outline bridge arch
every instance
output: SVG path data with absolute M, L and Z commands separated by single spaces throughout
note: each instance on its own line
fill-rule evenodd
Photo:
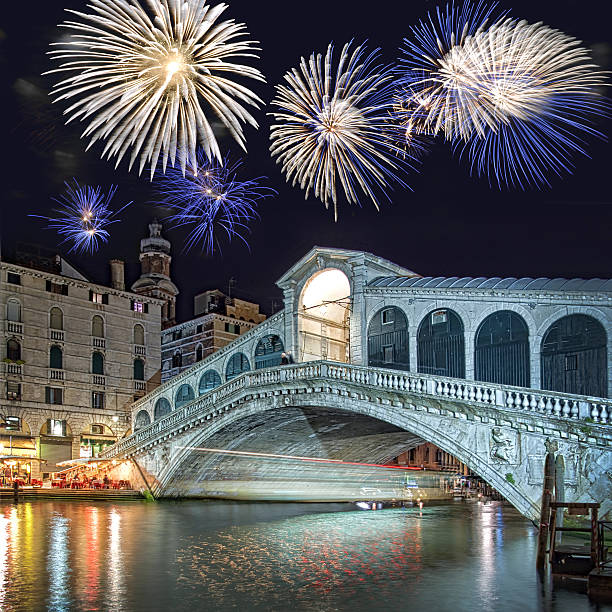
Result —
M 339 396 L 331 393 L 311 393 L 306 400 L 302 395 L 290 403 L 295 408 L 322 408 L 347 413 L 355 413 L 388 423 L 417 436 L 423 440 L 434 444 L 442 450 L 451 454 L 483 478 L 498 491 L 524 515 L 535 520 L 539 515 L 538 499 L 541 494 L 541 484 L 533 496 L 531 491 L 521 489 L 519 483 L 511 483 L 507 476 L 510 467 L 492 462 L 487 451 L 484 455 L 478 452 L 477 445 L 466 444 L 462 436 L 451 430 L 440 426 L 440 418 L 430 417 L 428 412 L 414 411 L 370 401 L 362 397 Z M 210 439 L 226 428 L 240 425 L 240 420 L 257 415 L 261 417 L 259 427 L 260 435 L 264 435 L 270 411 L 284 408 L 277 395 L 264 398 L 252 399 L 244 403 L 241 408 L 231 411 L 209 423 L 205 428 L 193 430 L 188 444 L 179 444 L 171 460 L 164 463 L 157 479 L 157 493 L 163 495 L 166 488 L 170 488 L 175 477 L 188 472 L 192 460 L 190 456 L 194 447 L 206 447 Z M 232 444 L 232 450 L 239 450 L 239 444 Z M 364 456 L 358 460 L 367 462 L 369 458 Z
M 573 313 L 559 318 L 549 326 L 543 336 L 541 344 L 541 377 L 543 389 L 559 391 L 568 393 L 598 397 L 607 397 L 608 337 L 604 325 L 597 319 L 589 314 Z
M 465 378 L 466 365 L 465 352 L 465 327 L 462 319 L 453 309 L 443 307 L 428 312 L 421 321 L 417 333 L 417 372 L 460 378 Z
M 474 346 L 475 380 L 524 387 L 529 387 L 530 381 L 530 342 L 528 325 L 522 316 L 511 310 L 496 310 L 484 318 L 479 325 L 475 334 Z
M 199 396 L 214 388 L 222 384 L 221 376 L 219 374 L 215 369 L 209 369 L 200 377 L 198 385 L 198 390 Z
M 276 334 L 269 333 L 261 337 L 256 344 L 253 356 L 254 365 L 256 369 L 278 366 L 281 364 L 281 356 L 285 349 L 284 344 L 280 336 Z
M 228 359 L 225 368 L 225 379 L 228 381 L 245 372 L 249 371 L 251 367 L 248 359 L 244 353 L 239 351 L 240 352 L 233 353 Z
M 151 424 L 151 419 L 150 415 L 148 411 L 143 409 L 139 411 L 136 415 L 134 423 L 134 431 L 136 431 Z
M 159 397 L 154 406 L 154 420 L 158 420 L 162 418 L 171 412 L 172 408 L 170 403 L 168 399 L 164 397 Z
M 374 313 L 368 324 L 367 338 L 368 352 L 368 365 L 378 367 L 391 367 L 395 369 L 410 370 L 409 331 L 408 319 L 403 309 L 396 306 L 385 306 Z

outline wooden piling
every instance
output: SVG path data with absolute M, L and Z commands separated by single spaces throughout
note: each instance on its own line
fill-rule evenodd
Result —
M 553 499 L 553 495 L 555 483 L 555 460 L 553 452 L 549 452 L 546 456 L 544 470 L 544 478 L 540 520 L 538 538 L 538 543 L 536 561 L 536 570 L 542 575 L 544 571 L 545 567 L 547 552 L 549 530 L 550 514 L 550 504 Z

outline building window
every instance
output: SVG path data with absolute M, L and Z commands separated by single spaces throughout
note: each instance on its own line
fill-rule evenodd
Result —
M 7 303 L 7 312 L 6 317 L 8 321 L 17 322 L 21 322 L 21 306 L 20 302 L 14 299 L 9 299 Z
M 390 324 L 394 322 L 394 313 L 395 309 L 391 308 L 387 309 L 386 309 L 381 312 L 381 318 L 382 324 Z
M 8 272 L 7 275 L 7 280 L 8 284 L 21 285 L 21 276 L 18 274 L 12 272 Z
M 91 427 L 91 433 L 96 435 L 100 435 L 104 434 L 104 425 L 98 424 L 92 424 Z
M 104 392 L 94 391 L 92 393 L 92 408 L 97 409 L 103 409 L 104 407 Z
M 101 353 L 96 351 L 92 355 L 92 373 L 98 375 L 104 375 L 104 357 Z
M 134 344 L 139 345 L 145 345 L 144 332 L 144 327 L 138 324 L 134 326 L 133 334 L 133 338 Z
M 63 313 L 61 309 L 56 307 L 52 307 L 50 311 L 49 320 L 49 324 L 51 329 L 58 330 L 63 330 Z
M 48 435 L 66 437 L 66 420 L 48 419 L 47 422 L 47 431 Z
M 196 326 L 196 332 L 197 334 L 202 333 L 203 329 L 203 325 L 201 324 Z
M 16 416 L 8 416 L 4 418 L 5 424 L 4 428 L 8 431 L 21 431 L 21 418 Z
M 21 400 L 21 384 L 19 383 L 8 381 L 6 387 L 6 391 L 7 391 L 6 395 L 7 399 L 12 400 Z M 8 419 L 7 422 L 8 424 Z
M 55 345 L 50 348 L 49 357 L 49 367 L 53 369 L 63 369 L 63 354 L 61 348 Z
M 172 358 L 172 368 L 180 368 L 182 365 L 182 355 L 179 351 L 175 352 Z
M 182 331 L 180 328 L 179 330 L 173 331 L 172 334 L 172 339 L 173 341 L 178 340 L 182 338 Z
M 139 359 L 135 359 L 133 365 L 133 376 L 134 380 L 145 381 L 144 374 L 144 364 L 143 360 Z
M 21 346 L 18 341 L 13 339 L 9 339 L 6 344 L 7 352 L 7 359 L 14 362 L 21 360 Z
M 565 358 L 565 371 L 576 371 L 578 368 L 578 362 L 577 355 L 566 355 Z
M 202 360 L 203 358 L 203 349 L 201 345 L 198 345 L 196 349 L 196 362 L 198 362 Z
M 239 335 L 240 335 L 240 326 L 237 324 L 229 323 L 225 323 L 225 332 L 234 334 Z
M 148 304 L 146 303 L 141 302 L 133 300 L 131 300 L 131 310 L 135 312 L 142 313 L 147 313 L 148 311 Z
M 93 291 L 90 290 L 89 295 L 89 300 L 94 303 L 99 304 L 108 304 L 108 294 L 104 294 Z
M 56 404 L 60 405 L 63 404 L 63 388 L 45 387 L 45 402 L 48 404 Z
M 96 314 L 92 319 L 92 337 L 103 338 L 104 336 L 104 321 L 102 317 Z
M 46 282 L 46 291 L 52 293 L 62 295 L 68 295 L 68 285 L 60 283 L 56 283 L 48 280 Z
M 448 319 L 446 310 L 440 310 L 431 313 L 431 324 L 436 325 L 446 323 Z

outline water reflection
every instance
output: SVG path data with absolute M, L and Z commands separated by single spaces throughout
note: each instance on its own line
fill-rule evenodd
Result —
M 417 509 L 357 511 L 350 505 L 244 504 L 219 502 L 141 503 L 40 502 L 0 506 L 0 610 L 7 610 L 206 610 L 332 610 L 413 609 L 427 612 L 441 610 L 540 610 L 539 590 L 534 570 L 535 541 L 531 525 L 514 511 L 499 504 L 455 504 Z M 588 600 L 580 594 L 554 593 L 550 610 L 588 610 Z

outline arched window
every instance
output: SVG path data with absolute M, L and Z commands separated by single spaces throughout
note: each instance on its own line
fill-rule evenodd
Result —
M 183 405 L 195 399 L 195 395 L 193 390 L 191 386 L 187 384 L 182 384 L 179 388 L 176 394 L 175 399 L 175 409 L 179 408 Z
M 134 360 L 133 367 L 133 376 L 134 380 L 144 381 L 144 361 L 138 358 Z
M 49 367 L 53 369 L 63 369 L 63 354 L 62 349 L 58 346 L 54 345 L 50 347 L 49 358 Z
M 406 316 L 402 310 L 396 307 L 388 307 L 380 310 L 374 315 L 368 327 L 368 365 L 378 367 L 385 367 L 404 370 L 409 370 L 408 322 Z
M 17 361 L 21 360 L 21 345 L 17 340 L 13 339 L 9 339 L 6 344 L 7 350 L 7 358 L 12 361 Z
M 242 373 L 250 370 L 250 365 L 248 360 L 246 356 L 242 353 L 235 353 L 230 359 L 227 366 L 226 371 L 226 379 L 228 381 Z
M 454 311 L 447 309 L 441 309 L 429 313 L 420 324 L 417 337 L 417 362 L 418 372 L 450 377 L 465 378 L 465 352 L 463 323 L 460 318 Z
M 202 345 L 198 345 L 196 349 L 196 362 L 198 362 L 202 360 L 203 358 L 203 349 Z
M 149 414 L 146 410 L 141 410 L 136 415 L 134 427 L 135 431 L 145 427 L 149 425 L 151 421 Z
M 522 317 L 514 312 L 506 310 L 502 310 L 494 313 L 485 318 L 477 330 L 475 341 L 475 380 L 517 386 L 528 387 L 530 382 L 529 361 L 529 333 L 527 325 Z
M 8 321 L 17 322 L 21 322 L 21 305 L 19 301 L 14 299 L 8 299 L 7 306 L 6 317 Z
M 96 314 L 92 319 L 92 336 L 99 338 L 104 338 L 104 321 L 102 317 Z
M 284 347 L 282 340 L 278 335 L 266 335 L 259 340 L 255 350 L 255 369 L 258 369 L 277 366 L 281 365 L 281 357 Z
M 542 389 L 558 391 L 567 393 L 600 397 L 607 397 L 607 338 L 605 328 L 594 318 L 580 313 L 563 317 L 551 325 L 543 337 L 541 352 L 541 373 Z
M 134 325 L 133 334 L 133 340 L 134 344 L 139 345 L 145 345 L 145 339 L 144 328 L 141 324 Z
M 166 398 L 162 397 L 156 401 L 154 408 L 154 421 L 162 418 L 166 415 L 170 413 L 172 410 L 170 403 Z
M 180 368 L 182 365 L 182 355 L 180 351 L 176 351 L 173 355 L 172 360 L 172 368 Z
M 56 330 L 63 330 L 63 313 L 61 309 L 56 307 L 52 307 L 50 311 L 49 316 L 49 328 Z
M 199 396 L 205 393 L 208 391 L 213 389 L 218 386 L 222 383 L 220 375 L 214 370 L 209 370 L 204 373 L 200 379 L 198 388 Z
M 99 375 L 104 375 L 104 357 L 102 353 L 96 351 L 92 355 L 92 373 Z

